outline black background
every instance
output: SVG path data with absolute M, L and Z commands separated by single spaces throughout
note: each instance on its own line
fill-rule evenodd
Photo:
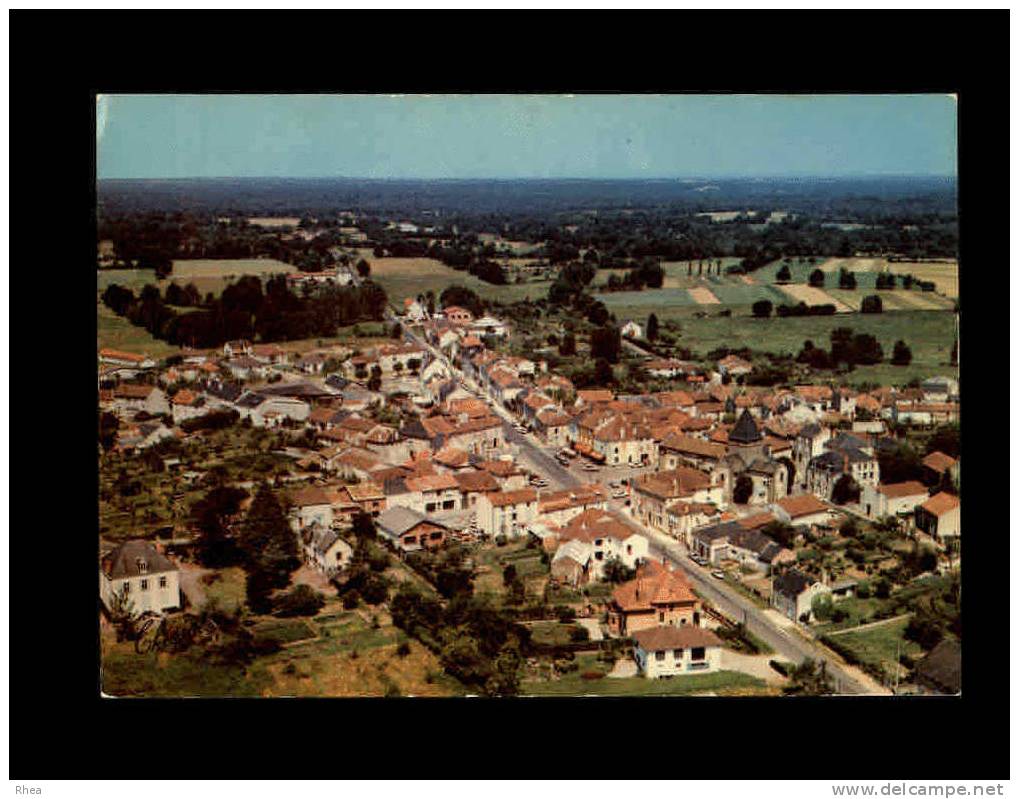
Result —
M 233 12 L 15 12 L 10 12 L 11 308 L 11 432 L 21 440 L 11 448 L 10 594 L 10 778 L 490 778 L 525 777 L 817 779 L 986 779 L 1008 777 L 1008 333 L 1009 20 L 1004 12 L 542 12 Z M 959 94 L 962 294 L 968 311 L 960 326 L 966 346 L 964 450 L 967 462 L 964 697 L 945 698 L 358 700 L 101 700 L 98 694 L 96 603 L 96 517 L 94 293 L 94 92 L 221 92 L 280 92 L 949 92 Z

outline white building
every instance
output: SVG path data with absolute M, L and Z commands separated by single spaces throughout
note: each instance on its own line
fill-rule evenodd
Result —
M 117 596 L 122 597 L 126 606 L 135 614 L 150 612 L 159 613 L 182 607 L 178 566 L 171 561 L 153 544 L 147 541 L 133 540 L 122 544 L 102 558 L 100 566 L 100 597 L 107 609 L 112 609 Z
M 715 634 L 704 628 L 688 624 L 676 627 L 669 625 L 641 630 L 633 634 L 634 644 L 633 654 L 638 667 L 645 677 L 652 679 L 692 673 L 717 671 L 721 665 L 722 642 Z

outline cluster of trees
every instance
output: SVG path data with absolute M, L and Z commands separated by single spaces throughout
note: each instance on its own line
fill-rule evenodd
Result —
M 808 305 L 802 301 L 796 305 L 781 304 L 774 309 L 776 316 L 782 318 L 808 316 L 827 316 L 836 314 L 836 308 L 834 304 L 829 303 L 817 305 Z M 770 318 L 774 306 L 771 301 L 762 299 L 755 302 L 752 306 L 752 313 L 757 318 Z
M 778 306 L 775 310 L 776 315 L 781 318 L 789 317 L 812 316 L 827 316 L 836 314 L 836 305 L 829 303 L 809 306 L 803 301 L 794 306 L 791 306 L 783 304 Z
M 222 485 L 215 486 L 193 505 L 191 511 L 197 529 L 196 552 L 202 564 L 215 568 L 239 565 L 246 570 L 246 596 L 249 607 L 256 613 L 270 613 L 276 606 L 272 596 L 275 590 L 288 587 L 291 574 L 301 565 L 297 542 L 283 508 L 270 486 L 264 482 L 259 488 L 244 519 L 237 521 L 241 503 L 249 496 L 243 489 Z M 289 597 L 286 606 L 291 609 L 297 598 Z
M 622 277 L 614 273 L 609 276 L 607 283 L 601 290 L 606 292 L 623 291 L 639 291 L 646 287 L 653 288 L 661 288 L 665 277 L 665 273 L 659 262 L 652 259 L 644 258 L 639 261 L 627 271 L 626 275 Z
M 857 282 L 854 273 L 842 268 L 839 275 L 839 289 L 855 290 L 857 287 Z
M 837 328 L 830 333 L 831 351 L 816 347 L 812 340 L 806 340 L 796 359 L 798 363 L 805 363 L 816 369 L 831 369 L 843 365 L 853 366 L 858 365 L 869 365 L 879 363 L 883 360 L 883 350 L 876 338 L 870 334 L 854 334 L 851 328 Z
M 367 281 L 359 286 L 330 286 L 300 297 L 290 290 L 283 275 L 276 275 L 268 280 L 263 291 L 262 281 L 257 276 L 245 276 L 225 289 L 219 299 L 209 296 L 199 309 L 180 314 L 173 310 L 154 285 L 146 285 L 137 299 L 131 290 L 115 284 L 110 285 L 102 296 L 103 301 L 113 312 L 146 329 L 155 337 L 173 344 L 204 348 L 218 347 L 228 340 L 245 339 L 272 342 L 335 336 L 339 327 L 362 321 L 381 320 L 387 303 L 385 291 L 373 282 Z
M 351 263 L 353 256 L 348 252 L 336 252 L 338 248 L 346 243 L 346 237 L 336 229 L 335 220 L 321 219 L 313 223 L 306 215 L 298 226 L 304 228 L 320 228 L 313 238 L 283 237 L 278 230 L 272 230 L 249 224 L 243 216 L 222 220 L 216 216 L 189 212 L 149 212 L 110 214 L 101 212 L 98 224 L 98 239 L 112 241 L 112 267 L 119 268 L 153 269 L 158 279 L 171 275 L 173 259 L 233 259 L 266 257 L 289 263 L 305 271 L 321 271 L 340 263 Z
M 426 595 L 405 583 L 393 597 L 390 606 L 393 623 L 437 654 L 445 671 L 466 685 L 490 696 L 514 695 L 519 692 L 519 673 L 525 659 L 531 652 L 530 631 L 468 592 L 458 592 L 445 603 L 434 597 Z

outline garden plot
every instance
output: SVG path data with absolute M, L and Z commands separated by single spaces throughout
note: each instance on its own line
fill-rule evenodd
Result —
M 854 309 L 823 291 L 807 285 L 795 284 L 782 286 L 781 290 L 793 299 L 795 303 L 804 302 L 809 306 L 831 304 L 835 305 L 836 313 L 851 313 Z
M 697 303 L 702 305 L 715 304 L 722 304 L 712 291 L 704 287 L 697 287 L 686 290 L 690 297 Z

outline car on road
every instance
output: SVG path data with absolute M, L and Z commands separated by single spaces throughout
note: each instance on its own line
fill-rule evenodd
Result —
M 581 468 L 585 471 L 597 471 L 598 467 L 591 463 L 584 463 Z
M 689 558 L 694 562 L 702 566 L 706 565 L 707 559 L 700 555 L 696 553 L 690 553 Z
M 564 448 L 559 451 L 559 455 L 563 456 L 565 458 L 569 459 L 573 459 L 577 457 L 577 453 L 575 451 L 568 449 Z
M 611 488 L 617 489 L 621 489 L 623 485 L 619 482 L 621 481 L 613 480 L 615 481 L 610 481 L 608 485 Z
M 619 490 L 612 493 L 612 498 L 617 499 L 625 499 L 627 496 L 626 492 Z
M 518 433 L 525 434 L 529 432 L 527 427 L 526 427 L 522 425 L 516 425 L 514 428 Z
M 720 570 L 716 570 L 711 572 L 711 576 L 716 579 L 721 580 L 725 580 L 725 572 Z

